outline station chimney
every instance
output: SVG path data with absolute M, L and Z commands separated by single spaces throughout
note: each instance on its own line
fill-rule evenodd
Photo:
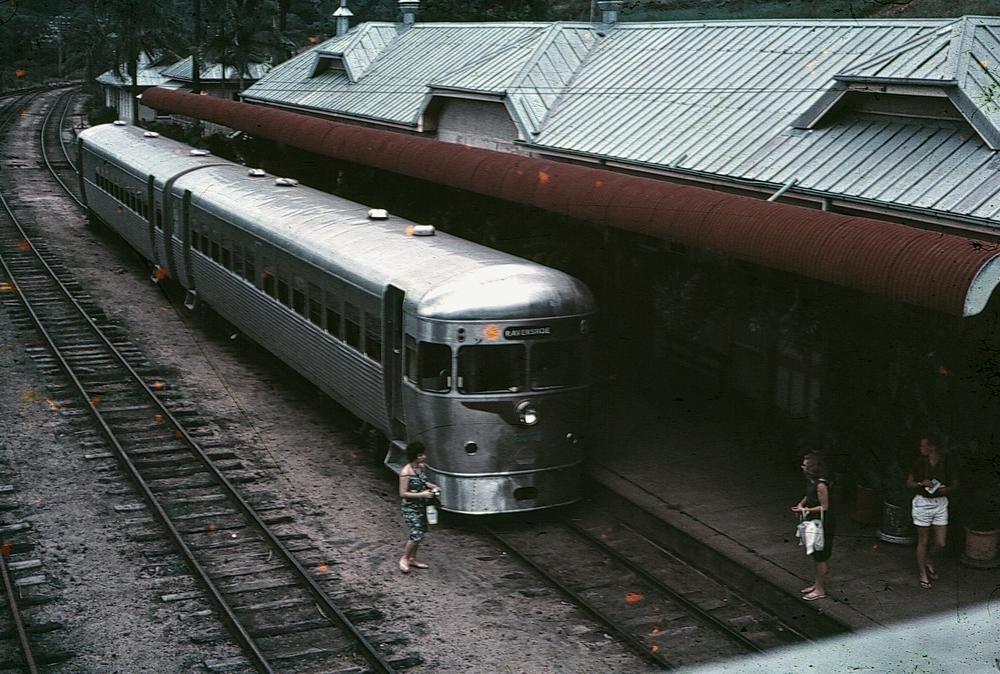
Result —
M 348 32 L 349 26 L 349 21 L 353 14 L 347 6 L 347 0 L 340 0 L 340 5 L 333 15 L 336 19 L 336 36 L 341 36 Z

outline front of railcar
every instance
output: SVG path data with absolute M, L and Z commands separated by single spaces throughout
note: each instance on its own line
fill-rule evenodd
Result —
M 561 272 L 527 262 L 485 267 L 462 275 L 409 303 L 404 318 L 405 373 L 403 393 L 408 438 L 421 441 L 429 450 L 428 467 L 432 480 L 442 487 L 442 505 L 447 510 L 469 514 L 516 512 L 552 507 L 578 501 L 590 403 L 591 332 L 595 308 L 590 291 L 579 281 Z

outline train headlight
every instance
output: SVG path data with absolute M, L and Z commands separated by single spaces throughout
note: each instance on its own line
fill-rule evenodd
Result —
M 536 406 L 531 401 L 523 401 L 517 405 L 516 410 L 519 420 L 522 425 L 531 426 L 536 424 L 539 420 L 539 415 Z

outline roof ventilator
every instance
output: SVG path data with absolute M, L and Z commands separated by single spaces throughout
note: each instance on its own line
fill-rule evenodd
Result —
M 354 16 L 350 9 L 347 6 L 347 0 L 340 0 L 340 6 L 333 14 L 336 20 L 336 36 L 340 36 L 346 34 L 349 29 L 349 21 L 350 17 Z
M 266 177 L 266 171 L 260 168 L 250 168 L 248 171 L 248 176 L 253 177 Z
M 211 154 L 208 150 L 195 148 L 190 150 L 189 153 L 190 156 L 208 156 Z
M 160 134 L 158 132 L 150 131 L 145 131 L 143 135 L 146 138 L 155 138 L 159 137 Z
M 127 122 L 123 120 L 114 120 L 112 125 L 119 126 L 127 126 Z
M 289 187 L 293 187 L 298 185 L 298 181 L 291 178 L 279 177 L 275 179 L 274 184 L 277 186 Z
M 417 12 L 419 8 L 419 0 L 399 0 L 398 5 L 402 15 L 402 22 L 405 27 L 411 27 L 415 22 Z
M 379 209 L 375 208 L 369 210 L 367 214 L 369 219 L 374 220 L 384 220 L 388 219 L 388 211 L 385 209 Z
M 790 180 L 783 184 L 781 188 L 768 198 L 767 201 L 772 202 L 776 201 L 782 197 L 787 191 L 797 184 L 798 180 L 797 178 L 791 178 Z
M 617 23 L 619 14 L 624 4 L 624 0 L 603 0 L 596 3 L 598 7 L 602 12 L 602 23 L 610 25 Z
M 434 225 L 414 225 L 412 232 L 414 236 L 434 236 L 436 231 Z

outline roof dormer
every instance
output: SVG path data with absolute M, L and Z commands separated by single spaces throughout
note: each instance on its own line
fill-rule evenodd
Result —
M 846 112 L 876 114 L 924 120 L 967 123 L 992 150 L 1000 149 L 1000 17 L 964 17 L 873 58 L 850 66 L 834 75 L 834 85 L 792 123 L 795 128 L 815 128 Z

